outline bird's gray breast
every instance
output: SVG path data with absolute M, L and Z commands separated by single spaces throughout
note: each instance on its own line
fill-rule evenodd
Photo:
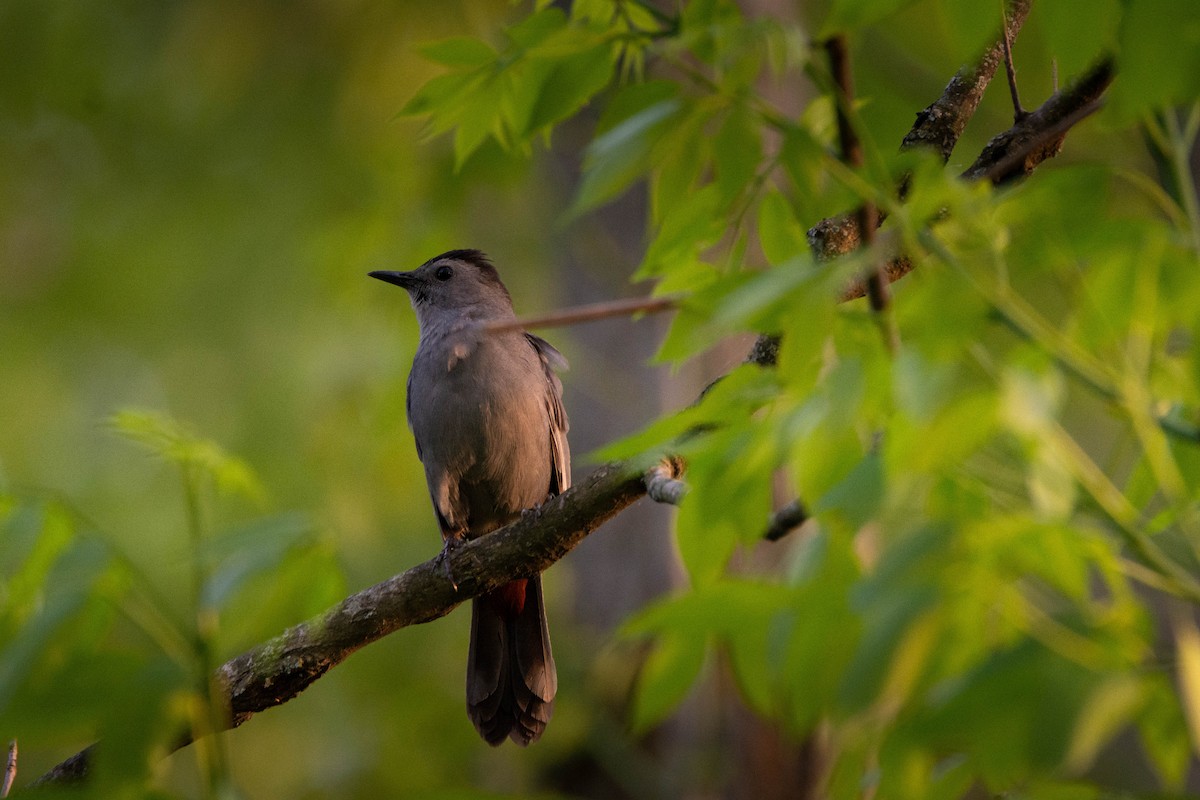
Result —
M 450 484 L 455 516 L 465 517 L 471 535 L 479 535 L 507 522 L 522 510 L 543 502 L 551 481 L 550 425 L 546 409 L 547 378 L 536 352 L 520 333 L 492 335 L 466 342 L 452 335 L 423 339 L 416 354 L 410 386 L 410 421 L 431 485 L 443 479 Z

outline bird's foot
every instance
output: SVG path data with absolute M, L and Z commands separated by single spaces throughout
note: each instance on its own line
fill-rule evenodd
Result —
M 458 590 L 458 585 L 453 572 L 450 557 L 453 551 L 459 548 L 462 542 L 462 536 L 449 535 L 445 537 L 443 547 L 436 558 L 436 561 L 450 582 L 455 592 Z

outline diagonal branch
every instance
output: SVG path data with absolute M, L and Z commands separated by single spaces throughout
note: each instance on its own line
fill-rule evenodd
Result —
M 598 468 L 585 480 L 495 533 L 466 543 L 451 552 L 450 561 L 459 591 L 453 590 L 443 565 L 434 558 L 349 597 L 325 612 L 226 662 L 215 674 L 228 699 L 229 727 L 238 727 L 255 714 L 291 700 L 357 649 L 401 628 L 438 619 L 465 601 L 494 589 L 516 577 L 537 574 L 557 562 L 600 525 L 647 493 L 641 468 L 630 463 L 613 463 Z M 37 780 L 38 784 L 80 781 L 87 776 L 100 742 L 62 762 Z M 680 469 L 678 462 L 664 462 L 667 468 Z M 177 743 L 179 748 L 191 742 L 186 737 Z
M 991 139 L 974 163 L 960 176 L 966 180 L 988 180 L 997 185 L 1028 175 L 1044 161 L 1057 155 L 1069 130 L 1099 108 L 1104 94 L 1115 76 L 1114 61 L 1105 57 L 1066 89 L 1053 95 L 1039 108 L 1026 114 L 1019 122 Z M 852 215 L 825 219 L 808 231 L 809 242 L 819 259 L 826 260 L 835 258 L 856 248 L 859 241 L 859 228 Z M 905 255 L 891 260 L 886 267 L 887 278 L 893 282 L 911 270 L 913 265 Z M 848 300 L 865 296 L 868 290 L 864 281 L 857 281 L 848 286 L 841 299 Z
M 1005 43 L 1015 40 L 1029 12 L 1032 0 L 1014 0 L 1008 8 L 1003 32 L 981 57 L 978 63 L 957 73 L 937 100 L 917 114 L 916 123 L 902 141 L 901 148 L 928 147 L 939 153 L 944 162 L 948 161 L 958 140 L 975 112 L 987 87 L 1004 58 Z
M 917 114 L 914 124 L 901 142 L 901 150 L 925 148 L 938 153 L 943 162 L 948 162 L 955 146 L 973 115 L 1004 57 L 1006 43 L 1015 40 L 1029 12 L 1032 0 L 1012 0 L 1005 17 L 1004 28 L 990 47 L 985 50 L 976 64 L 961 69 L 951 80 L 937 99 Z M 859 248 L 861 238 L 859 221 L 851 214 L 826 218 L 808 230 L 808 242 L 815 256 L 821 261 L 837 258 Z M 888 281 L 893 282 L 911 270 L 911 262 L 902 257 L 886 263 L 885 271 Z M 852 299 L 866 295 L 866 283 L 856 282 L 842 299 Z M 900 195 L 904 194 L 908 188 L 901 184 Z

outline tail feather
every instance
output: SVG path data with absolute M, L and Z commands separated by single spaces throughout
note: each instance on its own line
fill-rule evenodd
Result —
M 557 688 L 557 679 L 542 598 L 540 577 L 535 577 L 526 583 L 524 602 L 517 609 L 499 602 L 492 595 L 473 600 L 471 635 L 467 674 L 467 705 L 468 715 L 485 741 L 494 746 L 500 744 L 506 737 L 523 746 L 537 740 L 543 732 L 553 712 L 553 701 Z

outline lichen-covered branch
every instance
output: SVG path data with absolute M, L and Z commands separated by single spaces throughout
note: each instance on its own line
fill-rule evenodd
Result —
M 1004 59 L 1005 42 L 1014 41 L 1029 12 L 1032 0 L 1016 0 L 1010 4 L 1006 15 L 1005 30 L 983 54 L 977 63 L 960 71 L 951 80 L 939 98 L 917 114 L 916 122 L 902 141 L 901 148 L 928 147 L 940 154 L 943 161 L 948 161 L 963 131 L 975 112 L 987 87 Z
M 1066 89 L 1056 93 L 1037 109 L 1028 113 L 1009 129 L 992 138 L 976 160 L 961 176 L 964 180 L 989 180 L 997 185 L 1031 174 L 1038 165 L 1059 153 L 1066 135 L 1072 127 L 1098 109 L 1105 92 L 1115 76 L 1113 60 L 1107 58 L 1100 61 Z M 809 243 L 820 260 L 831 259 L 857 248 L 859 240 L 859 228 L 854 215 L 846 215 L 824 220 L 808 231 Z M 912 269 L 912 263 L 905 255 L 890 260 L 885 270 L 889 280 L 894 282 Z M 842 300 L 847 300 L 865 296 L 867 292 L 865 281 L 856 281 L 845 289 Z
M 1105 57 L 1064 90 L 1057 92 L 1035 111 L 1029 112 L 1010 128 L 989 141 L 977 159 L 961 176 L 967 180 L 987 179 L 997 184 L 1029 175 L 1042 162 L 1058 154 L 1067 133 L 1074 125 L 1098 109 L 1104 93 L 1115 77 L 1114 61 Z
M 215 675 L 228 700 L 230 727 L 237 727 L 255 714 L 292 699 L 356 650 L 404 627 L 439 619 L 465 601 L 503 585 L 515 577 L 540 573 L 564 556 L 596 528 L 647 492 L 641 469 L 628 463 L 613 463 L 598 468 L 582 482 L 492 534 L 464 544 L 449 555 L 457 591 L 453 587 L 442 564 L 433 559 L 348 597 L 327 611 L 226 662 Z M 92 763 L 96 744 L 59 764 L 39 779 L 38 783 L 70 782 L 85 777 Z M 677 461 L 663 464 L 681 468 Z

